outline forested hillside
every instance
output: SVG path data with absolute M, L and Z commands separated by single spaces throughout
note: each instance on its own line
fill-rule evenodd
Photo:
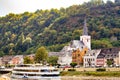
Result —
M 87 24 L 89 31 L 89 35 L 91 35 L 92 39 L 92 48 L 94 49 L 98 48 L 115 47 L 119 47 L 120 45 L 120 3 L 118 2 L 114 3 L 110 1 L 107 1 L 107 3 L 105 3 L 101 0 L 91 0 L 91 2 L 85 3 L 81 5 L 74 5 L 67 8 L 61 8 L 60 10 L 56 9 L 46 10 L 37 10 L 35 13 L 25 12 L 21 14 L 15 14 L 11 13 L 3 17 L 0 17 L 0 56 L 4 55 L 5 54 L 28 54 L 35 53 L 37 48 L 41 46 L 46 46 L 49 51 L 60 51 L 63 47 L 64 46 L 68 44 L 71 40 L 76 39 L 78 40 L 80 35 L 82 35 L 82 33 L 83 23 L 85 16 L 87 20 Z

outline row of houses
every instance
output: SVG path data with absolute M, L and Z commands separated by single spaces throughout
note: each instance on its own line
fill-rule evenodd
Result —
M 84 59 L 84 67 L 91 67 L 100 66 L 105 67 L 112 66 L 110 67 L 115 66 L 120 66 L 120 48 L 104 48 L 106 49 L 92 50 L 89 51 L 85 54 Z
M 0 58 L 0 65 L 9 65 L 7 64 L 11 65 L 22 64 L 24 63 L 24 57 L 27 56 L 32 60 L 32 58 L 33 60 L 35 55 L 33 54 L 29 54 L 31 55 L 24 55 L 26 56 L 22 55 L 17 55 L 15 56 L 11 55 L 7 55 Z

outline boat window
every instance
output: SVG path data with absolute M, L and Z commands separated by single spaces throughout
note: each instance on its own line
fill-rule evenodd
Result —
M 32 65 L 15 65 L 18 67 L 30 67 Z
M 56 69 L 52 70 L 55 71 L 59 71 Z
M 17 69 L 19 70 L 15 69 L 14 70 L 14 71 L 18 71 L 29 72 L 39 72 L 39 70 L 25 70 Z
M 42 72 L 50 72 L 50 70 L 44 69 L 42 70 L 40 71 Z

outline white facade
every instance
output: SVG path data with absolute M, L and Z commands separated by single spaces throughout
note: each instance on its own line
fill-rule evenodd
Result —
M 96 61 L 97 57 L 101 50 L 90 50 L 85 54 L 84 58 L 83 62 L 84 60 L 83 65 L 85 67 L 95 67 L 96 65 Z
M 70 64 L 72 61 L 72 57 L 71 53 L 67 52 L 63 55 L 58 57 L 58 64 L 65 65 L 70 65 Z

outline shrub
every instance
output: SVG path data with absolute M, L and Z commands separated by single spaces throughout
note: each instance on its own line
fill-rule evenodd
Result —
M 76 69 L 68 69 L 68 71 L 76 71 Z
M 96 69 L 96 71 L 106 71 L 106 69 L 104 68 L 100 68 Z
M 69 74 L 67 73 L 69 72 L 61 71 L 60 74 L 62 76 Z

